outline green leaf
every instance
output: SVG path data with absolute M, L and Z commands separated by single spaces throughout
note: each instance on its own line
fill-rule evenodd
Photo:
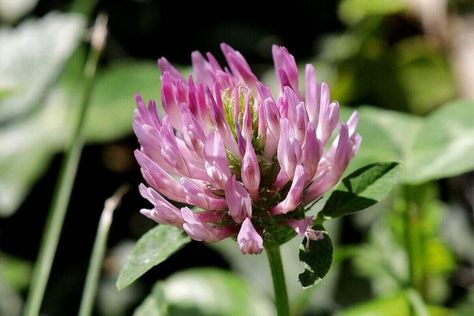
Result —
M 65 90 L 54 87 L 54 82 L 63 68 L 69 68 L 71 63 L 63 66 L 79 42 L 84 29 L 84 22 L 81 16 L 51 13 L 40 19 L 27 21 L 10 30 L 0 30 L 0 78 L 0 121 L 6 124 L 0 124 L 0 183 L 0 216 L 8 216 L 14 212 L 28 193 L 32 185 L 45 170 L 53 154 L 62 148 L 69 131 L 70 124 L 65 124 L 70 118 L 68 111 L 74 98 L 68 95 Z M 65 77 L 63 72 L 61 79 Z
M 360 211 L 371 206 L 386 197 L 398 182 L 398 163 L 394 162 L 378 163 L 365 166 L 353 172 L 342 180 L 341 184 L 333 191 L 323 208 L 318 215 L 328 218 L 334 218 Z
M 333 258 L 333 250 L 332 241 L 322 225 L 315 225 L 312 229 L 320 231 L 323 233 L 324 238 L 320 240 L 310 240 L 308 250 L 306 250 L 306 238 L 304 239 L 299 251 L 299 260 L 305 263 L 305 270 L 299 276 L 299 281 L 304 288 L 311 287 L 321 280 L 328 272 L 331 266 Z
M 0 123 L 7 123 L 11 120 L 38 108 L 53 86 L 65 63 L 79 43 L 85 29 L 85 22 L 81 15 L 50 13 L 41 19 L 25 21 L 15 28 L 9 29 L 0 29 L 0 77 L 0 90 L 10 92 L 0 100 Z
M 29 284 L 31 272 L 31 265 L 27 262 L 0 252 L 0 280 L 7 285 L 16 290 L 22 290 L 26 288 Z
M 132 252 L 128 261 L 122 269 L 119 275 L 116 285 L 119 290 L 125 288 L 153 267 L 164 261 L 170 256 L 181 248 L 190 241 L 189 237 L 184 235 L 181 229 L 167 225 L 159 225 L 149 231 L 139 239 Z
M 414 183 L 424 182 L 428 179 L 443 178 L 459 174 L 474 169 L 474 102 L 470 101 L 456 101 L 448 104 L 430 115 L 424 122 L 415 139 L 410 159 L 407 163 L 407 173 L 405 176 L 407 182 Z
M 253 315 L 266 316 L 275 315 L 274 307 L 268 297 L 262 293 L 257 291 L 254 286 L 246 282 L 240 277 L 230 272 L 208 268 L 200 268 L 177 273 L 173 275 L 165 281 L 163 285 L 166 301 L 168 303 L 170 315 L 195 316 L 240 316 Z
M 31 273 L 31 267 L 29 263 L 18 258 L 13 257 L 4 253 L 0 252 L 0 315 L 20 315 L 22 304 L 22 299 L 20 293 L 29 285 Z
M 163 286 L 162 282 L 157 282 L 154 287 L 151 294 L 147 296 L 143 302 L 135 311 L 133 315 L 136 316 L 163 316 L 168 315 L 168 305 L 164 295 Z
M 134 99 L 134 95 L 139 92 L 145 101 L 149 99 L 155 99 L 159 105 L 161 86 L 159 71 L 154 63 L 150 62 L 140 62 L 128 61 L 126 62 L 117 62 L 101 72 L 98 75 L 91 100 L 91 105 L 86 124 L 86 140 L 92 142 L 99 142 L 126 136 L 132 132 L 132 126 L 133 112 L 136 106 Z
M 4 20 L 4 21 L 9 23 L 13 23 L 25 15 L 34 8 L 37 4 L 39 0 L 0 0 L 0 20 Z
M 413 314 L 410 311 L 410 306 L 414 307 L 415 314 L 421 316 L 427 315 L 438 316 L 454 316 L 455 314 L 448 309 L 438 306 L 431 305 L 426 307 L 420 307 L 411 297 L 413 293 L 407 292 L 400 292 L 394 295 L 377 299 L 357 305 L 337 314 L 337 316 L 357 316 L 361 315 L 382 316 L 409 316 Z
M 429 181 L 457 175 L 474 169 L 474 102 L 458 100 L 449 103 L 424 118 L 407 114 L 367 107 L 361 108 L 360 113 L 361 120 L 358 129 L 363 139 L 360 151 L 355 157 L 349 168 L 353 169 L 373 162 L 382 161 L 402 161 L 400 181 L 407 184 L 418 184 Z
M 360 149 L 347 169 L 351 172 L 370 163 L 375 163 L 381 161 L 395 161 L 402 162 L 400 180 L 404 182 L 404 177 L 406 170 L 406 165 L 413 147 L 414 139 L 422 124 L 423 118 L 413 115 L 394 111 L 378 109 L 374 107 L 366 106 L 358 109 L 360 116 L 360 122 L 357 128 L 357 132 L 362 136 L 362 140 Z M 344 108 L 343 110 L 344 116 L 349 116 L 351 112 Z
M 373 315 L 376 316 L 410 316 L 410 306 L 406 296 L 404 293 L 399 293 L 393 296 L 377 299 L 357 305 L 337 314 L 339 316 Z
M 377 15 L 385 15 L 398 13 L 405 9 L 406 9 L 407 5 L 403 1 L 399 0 L 343 0 L 339 6 L 339 15 L 342 20 L 346 23 L 350 25 L 354 24 L 360 21 L 364 18 L 368 16 Z

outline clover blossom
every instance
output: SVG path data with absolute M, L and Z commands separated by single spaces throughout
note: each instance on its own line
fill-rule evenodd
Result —
M 268 86 L 258 80 L 241 54 L 223 43 L 221 47 L 229 68 L 222 68 L 212 54 L 192 53 L 193 75 L 186 78 L 163 57 L 158 62 L 162 75 L 161 104 L 165 114 L 160 117 L 153 99 L 146 104 L 138 94 L 133 127 L 141 147 L 134 152 L 148 186 L 140 185 L 140 193 L 153 204 L 153 208 L 140 210 L 143 214 L 159 223 L 182 227 L 191 238 L 198 241 L 215 242 L 228 237 L 235 237 L 242 254 L 256 254 L 262 252 L 264 243 L 281 240 L 282 228 L 307 239 L 319 240 L 323 236 L 311 228 L 313 217 L 305 215 L 304 207 L 320 197 L 336 184 L 359 147 L 361 138 L 355 131 L 359 116 L 355 111 L 347 122 L 340 122 L 338 102 L 331 102 L 328 84 L 317 82 L 313 65 L 307 64 L 305 70 L 305 91 L 300 93 L 298 71 L 294 57 L 283 47 L 273 46 L 273 57 L 280 88 L 278 96 L 274 97 Z M 192 206 L 179 208 L 167 200 Z

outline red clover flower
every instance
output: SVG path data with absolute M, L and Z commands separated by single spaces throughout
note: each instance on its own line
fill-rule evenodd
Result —
M 313 217 L 305 215 L 305 206 L 319 198 L 339 181 L 349 162 L 358 150 L 361 138 L 355 131 L 358 121 L 358 113 L 354 112 L 347 122 L 340 122 L 338 102 L 331 102 L 327 83 L 318 83 L 313 66 L 308 64 L 305 69 L 305 92 L 300 93 L 297 67 L 294 57 L 283 47 L 273 46 L 273 57 L 280 88 L 278 97 L 274 98 L 269 88 L 258 80 L 241 54 L 224 43 L 221 47 L 229 68 L 222 68 L 212 54 L 192 53 L 193 75 L 186 78 L 163 57 L 158 62 L 162 75 L 161 103 L 165 113 L 160 117 L 153 99 L 146 105 L 140 96 L 136 96 L 137 107 L 133 126 L 141 147 L 134 153 L 148 186 L 140 185 L 140 193 L 153 204 L 153 208 L 140 210 L 143 214 L 159 223 L 182 227 L 191 238 L 198 241 L 215 242 L 228 237 L 235 237 L 242 254 L 256 254 L 262 252 L 265 243 L 281 239 L 284 229 L 296 232 L 299 236 L 314 240 L 322 238 L 322 234 L 312 229 Z M 178 207 L 170 203 L 167 199 L 194 207 Z M 334 132 L 334 140 L 329 141 Z

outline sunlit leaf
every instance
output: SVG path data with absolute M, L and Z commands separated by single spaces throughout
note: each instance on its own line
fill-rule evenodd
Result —
M 405 177 L 407 182 L 414 183 L 418 183 L 433 179 L 443 178 L 459 174 L 474 169 L 474 102 L 470 101 L 454 101 L 442 107 L 438 110 L 434 112 L 427 118 L 416 136 L 411 153 L 407 160 L 407 171 Z
M 116 285 L 119 290 L 125 288 L 153 267 L 159 264 L 181 248 L 190 241 L 190 238 L 184 234 L 181 230 L 173 226 L 165 225 L 159 225 L 152 229 L 139 239 L 132 252 L 127 263 L 122 269 L 119 275 Z
M 133 315 L 136 316 L 163 316 L 168 315 L 168 303 L 165 298 L 163 288 L 162 282 L 157 282 L 154 287 L 151 294 L 147 296 L 143 302 L 135 311 Z
M 2 149 L 0 152 L 0 192 L 0 216 L 6 216 L 10 215 L 15 211 L 29 191 L 34 182 L 41 176 L 47 167 L 54 152 L 60 149 L 65 140 L 64 125 L 66 113 L 62 107 L 54 105 L 48 105 L 30 117 L 20 122 L 6 126 L 0 130 L 0 146 Z
M 0 0 L 0 20 L 3 20 L 9 23 L 15 22 L 19 19 L 25 15 L 35 7 L 39 0 Z
M 0 90 L 7 90 L 11 92 L 5 97 L 0 99 L 0 123 L 5 123 L 9 120 L 37 108 L 47 96 L 63 66 L 78 44 L 84 32 L 85 23 L 80 15 L 50 13 L 41 19 L 25 21 L 17 27 L 12 29 L 0 28 Z
M 388 163 L 378 163 L 365 166 L 353 172 L 342 180 L 340 185 L 332 192 L 328 200 L 321 211 L 318 216 L 333 218 L 357 212 L 371 206 L 386 197 L 388 194 L 398 182 L 398 163 L 394 162 Z
M 351 170 L 369 163 L 379 161 L 402 161 L 400 182 L 414 184 L 456 175 L 474 169 L 474 103 L 469 101 L 455 101 L 447 104 L 425 118 L 396 112 L 366 107 L 360 110 L 361 121 L 358 130 L 363 139 L 360 151 L 350 166 Z
M 29 263 L 17 258 L 1 253 L 0 254 L 0 283 L 4 283 L 14 289 L 18 290 L 22 290 L 26 288 L 29 284 L 31 271 L 31 267 Z
M 132 124 L 133 112 L 136 106 L 134 96 L 136 93 L 140 93 L 145 101 L 152 98 L 160 104 L 160 93 L 161 87 L 159 70 L 153 62 L 130 62 L 117 63 L 102 71 L 98 75 L 91 102 L 91 109 L 88 115 L 86 126 L 86 137 L 88 141 L 98 142 L 113 139 L 127 135 L 132 132 Z
M 385 15 L 397 13 L 402 11 L 408 7 L 405 2 L 401 0 L 342 0 L 339 6 L 339 14 L 342 20 L 348 24 L 354 24 L 360 21 L 364 18 L 368 16 L 377 15 Z
M 21 293 L 29 284 L 30 280 L 31 268 L 30 264 L 18 258 L 13 257 L 4 253 L 0 253 L 0 315 L 18 315 L 20 312 L 22 304 Z
M 265 316 L 276 315 L 273 306 L 268 297 L 257 291 L 255 288 L 233 273 L 214 269 L 194 269 L 174 274 L 162 284 L 166 300 L 169 305 L 170 315 L 195 316 L 193 315 L 210 316 L 239 316 L 254 315 Z
M 336 314 L 338 316 L 357 316 L 361 315 L 382 316 L 409 316 L 414 314 L 410 311 L 410 307 L 414 308 L 415 315 L 422 316 L 455 316 L 454 312 L 446 308 L 435 306 L 427 306 L 421 307 L 416 305 L 416 303 L 411 300 L 409 291 L 405 292 L 401 292 L 391 296 L 376 299 L 355 306 Z

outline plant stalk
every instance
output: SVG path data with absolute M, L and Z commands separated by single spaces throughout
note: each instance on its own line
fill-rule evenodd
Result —
M 85 88 L 79 110 L 79 117 L 75 124 L 69 146 L 66 152 L 61 166 L 59 178 L 54 192 L 51 206 L 48 216 L 37 260 L 33 272 L 31 285 L 23 314 L 26 316 L 37 316 L 40 310 L 48 280 L 51 272 L 52 265 L 57 248 L 60 236 L 72 190 L 84 142 L 83 135 L 86 116 L 88 110 L 96 71 L 98 62 L 105 43 L 106 33 L 106 16 L 99 16 L 97 19 L 93 29 L 91 41 L 91 50 L 84 71 Z
M 91 258 L 89 264 L 85 285 L 82 296 L 80 308 L 79 312 L 79 316 L 89 316 L 91 315 L 94 303 L 94 299 L 96 294 L 100 276 L 100 273 L 106 248 L 109 230 L 111 225 L 113 213 L 119 204 L 122 197 L 128 189 L 127 186 L 121 186 L 113 196 L 106 200 L 102 214 L 100 219 L 96 237 L 94 244 Z
M 273 283 L 275 298 L 275 304 L 277 311 L 277 316 L 289 316 L 289 306 L 288 297 L 285 279 L 283 267 L 280 252 L 280 246 L 271 246 L 265 247 L 271 271 Z

